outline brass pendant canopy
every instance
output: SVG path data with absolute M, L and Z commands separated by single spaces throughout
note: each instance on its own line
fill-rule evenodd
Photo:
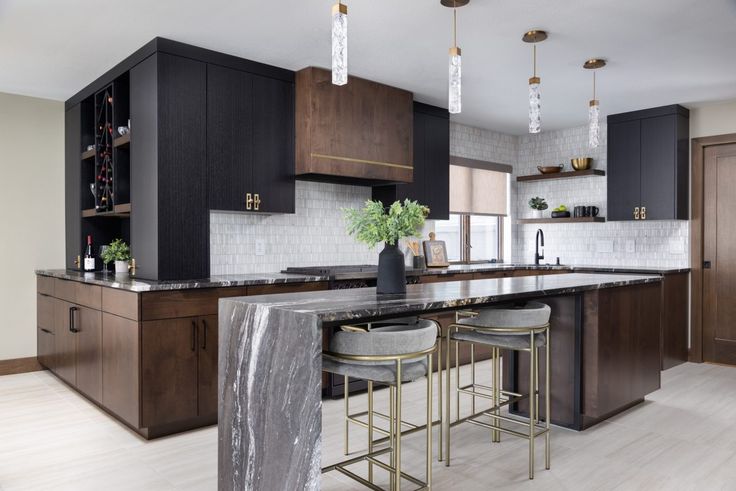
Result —
M 440 2 L 443 6 L 451 8 L 460 7 L 464 6 L 468 4 L 470 0 L 440 0 Z
M 598 69 L 603 67 L 606 66 L 606 60 L 593 58 L 588 60 L 584 63 L 583 68 L 588 69 Z
M 541 42 L 547 39 L 548 35 L 546 31 L 540 30 L 529 30 L 522 35 L 522 40 L 527 43 L 536 43 Z

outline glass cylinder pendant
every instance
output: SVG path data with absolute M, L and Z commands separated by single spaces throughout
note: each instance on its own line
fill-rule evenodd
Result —
M 457 114 L 461 112 L 461 64 L 461 51 L 459 47 L 450 48 L 449 65 L 449 82 L 448 105 L 449 114 Z
M 597 148 L 599 144 L 600 125 L 599 120 L 600 115 L 599 104 L 597 100 L 591 100 L 589 107 L 589 148 Z
M 540 81 L 539 77 L 533 77 L 529 79 L 529 133 L 534 134 L 541 132 L 541 104 Z
M 347 53 L 348 55 L 347 36 L 347 6 L 341 3 L 336 3 L 332 9 L 332 83 L 336 85 L 346 85 L 348 76 Z

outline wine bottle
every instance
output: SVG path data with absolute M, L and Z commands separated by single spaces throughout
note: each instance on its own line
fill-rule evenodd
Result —
M 87 239 L 87 244 L 84 257 L 84 271 L 95 271 L 95 258 L 93 254 L 92 243 L 92 236 L 88 234 Z

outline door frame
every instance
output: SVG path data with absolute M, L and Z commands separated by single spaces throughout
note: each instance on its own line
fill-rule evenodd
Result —
M 689 357 L 690 362 L 703 362 L 703 263 L 704 213 L 704 152 L 707 147 L 729 144 L 736 144 L 736 133 L 721 135 L 695 138 L 691 139 L 691 198 L 690 245 L 691 273 L 690 277 L 691 297 L 690 323 L 691 329 Z

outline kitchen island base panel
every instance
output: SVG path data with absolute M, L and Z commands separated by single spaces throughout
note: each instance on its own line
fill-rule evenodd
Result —
M 271 309 L 269 305 L 251 304 L 244 308 L 240 304 L 220 302 L 219 317 L 225 321 L 220 323 L 219 365 L 220 395 L 219 414 L 218 477 L 219 489 L 296 490 L 319 490 L 321 478 L 321 389 L 322 385 L 321 364 L 322 342 L 321 322 L 316 316 L 300 315 L 296 312 Z

